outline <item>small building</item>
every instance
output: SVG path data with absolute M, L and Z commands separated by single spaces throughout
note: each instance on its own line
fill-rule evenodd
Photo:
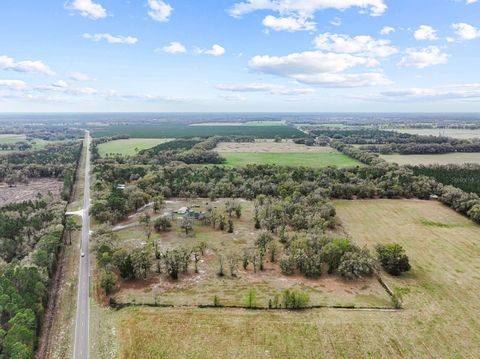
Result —
M 184 215 L 188 213 L 189 212 L 189 208 L 187 207 L 182 207 L 176 211 L 177 214 Z

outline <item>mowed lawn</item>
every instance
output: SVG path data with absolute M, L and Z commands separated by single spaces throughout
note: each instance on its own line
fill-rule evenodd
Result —
M 245 166 L 249 164 L 266 164 L 284 166 L 290 166 L 295 167 L 302 166 L 314 168 L 321 168 L 329 166 L 343 167 L 356 166 L 361 165 L 359 162 L 341 153 L 332 151 L 333 152 L 320 152 L 298 153 L 269 153 L 235 152 L 222 152 L 220 155 L 226 159 L 226 164 L 232 166 Z
M 477 297 L 480 286 L 480 227 L 452 210 L 435 201 L 401 200 L 369 200 L 363 201 L 336 201 L 338 215 L 344 229 L 360 244 L 371 248 L 378 243 L 399 242 L 406 248 L 413 268 L 409 274 L 397 279 L 383 273 L 384 280 L 392 287 L 405 288 L 408 292 L 404 299 L 404 310 L 398 311 L 324 309 L 300 312 L 178 308 L 133 308 L 116 311 L 102 311 L 106 321 L 114 326 L 104 333 L 114 333 L 114 337 L 106 335 L 105 340 L 119 342 L 120 358 L 276 358 L 480 358 L 480 302 Z
M 398 154 L 392 155 L 382 155 L 380 156 L 388 162 L 392 162 L 397 163 L 401 165 L 421 165 L 438 164 L 442 165 L 449 164 L 458 164 L 471 163 L 480 164 L 480 153 L 450 153 L 446 154 L 437 154 L 427 155 L 423 154 L 417 155 L 402 155 Z
M 170 141 L 169 139 L 165 139 L 133 138 L 125 139 L 112 141 L 100 144 L 98 148 L 100 156 L 104 157 L 110 154 L 133 155 L 142 150 L 148 149 L 156 146 L 163 143 Z

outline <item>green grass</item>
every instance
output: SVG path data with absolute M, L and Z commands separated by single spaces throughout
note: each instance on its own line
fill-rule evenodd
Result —
M 359 162 L 343 154 L 337 152 L 299 153 L 249 153 L 232 152 L 228 153 L 221 153 L 221 156 L 226 159 L 226 164 L 232 166 L 245 166 L 249 164 L 273 164 L 281 166 L 304 166 L 314 168 L 321 168 L 329 166 L 343 167 L 356 166 L 361 165 Z
M 260 126 L 247 125 L 225 126 L 190 126 L 186 124 L 171 124 L 154 124 L 132 125 L 114 125 L 103 127 L 92 128 L 92 136 L 96 138 L 108 136 L 123 135 L 128 135 L 133 138 L 183 138 L 221 136 L 253 136 L 257 138 L 274 138 L 278 136 L 285 138 L 294 138 L 305 137 L 304 133 L 292 127 L 283 125 L 278 125 L 272 126 L 268 125 Z
M 168 139 L 144 138 L 133 138 L 129 139 L 125 139 L 112 141 L 101 144 L 98 146 L 99 152 L 102 157 L 108 154 L 133 155 L 142 150 L 148 149 L 156 146 L 163 143 L 168 142 Z
M 15 134 L 0 134 L 0 144 L 6 143 L 4 144 L 14 143 L 22 141 L 25 141 L 25 135 Z

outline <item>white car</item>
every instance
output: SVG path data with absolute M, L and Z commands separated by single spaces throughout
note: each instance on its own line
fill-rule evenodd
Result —
M 81 257 L 85 257 L 85 253 L 83 251 L 81 254 Z

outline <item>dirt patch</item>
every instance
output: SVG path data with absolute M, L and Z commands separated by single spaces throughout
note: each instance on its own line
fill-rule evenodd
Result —
M 334 152 L 333 148 L 318 146 L 308 146 L 300 144 L 296 144 L 290 140 L 285 140 L 279 143 L 269 140 L 257 140 L 253 143 L 220 142 L 214 150 L 218 152 L 263 153 L 294 153 L 317 152 L 323 153 L 328 152 Z
M 14 187 L 9 187 L 5 184 L 0 184 L 0 206 L 23 201 L 34 200 L 38 194 L 45 195 L 51 192 L 55 197 L 59 197 L 61 191 L 64 183 L 55 179 L 45 178 L 37 179 L 31 180 L 27 185 L 21 184 Z

